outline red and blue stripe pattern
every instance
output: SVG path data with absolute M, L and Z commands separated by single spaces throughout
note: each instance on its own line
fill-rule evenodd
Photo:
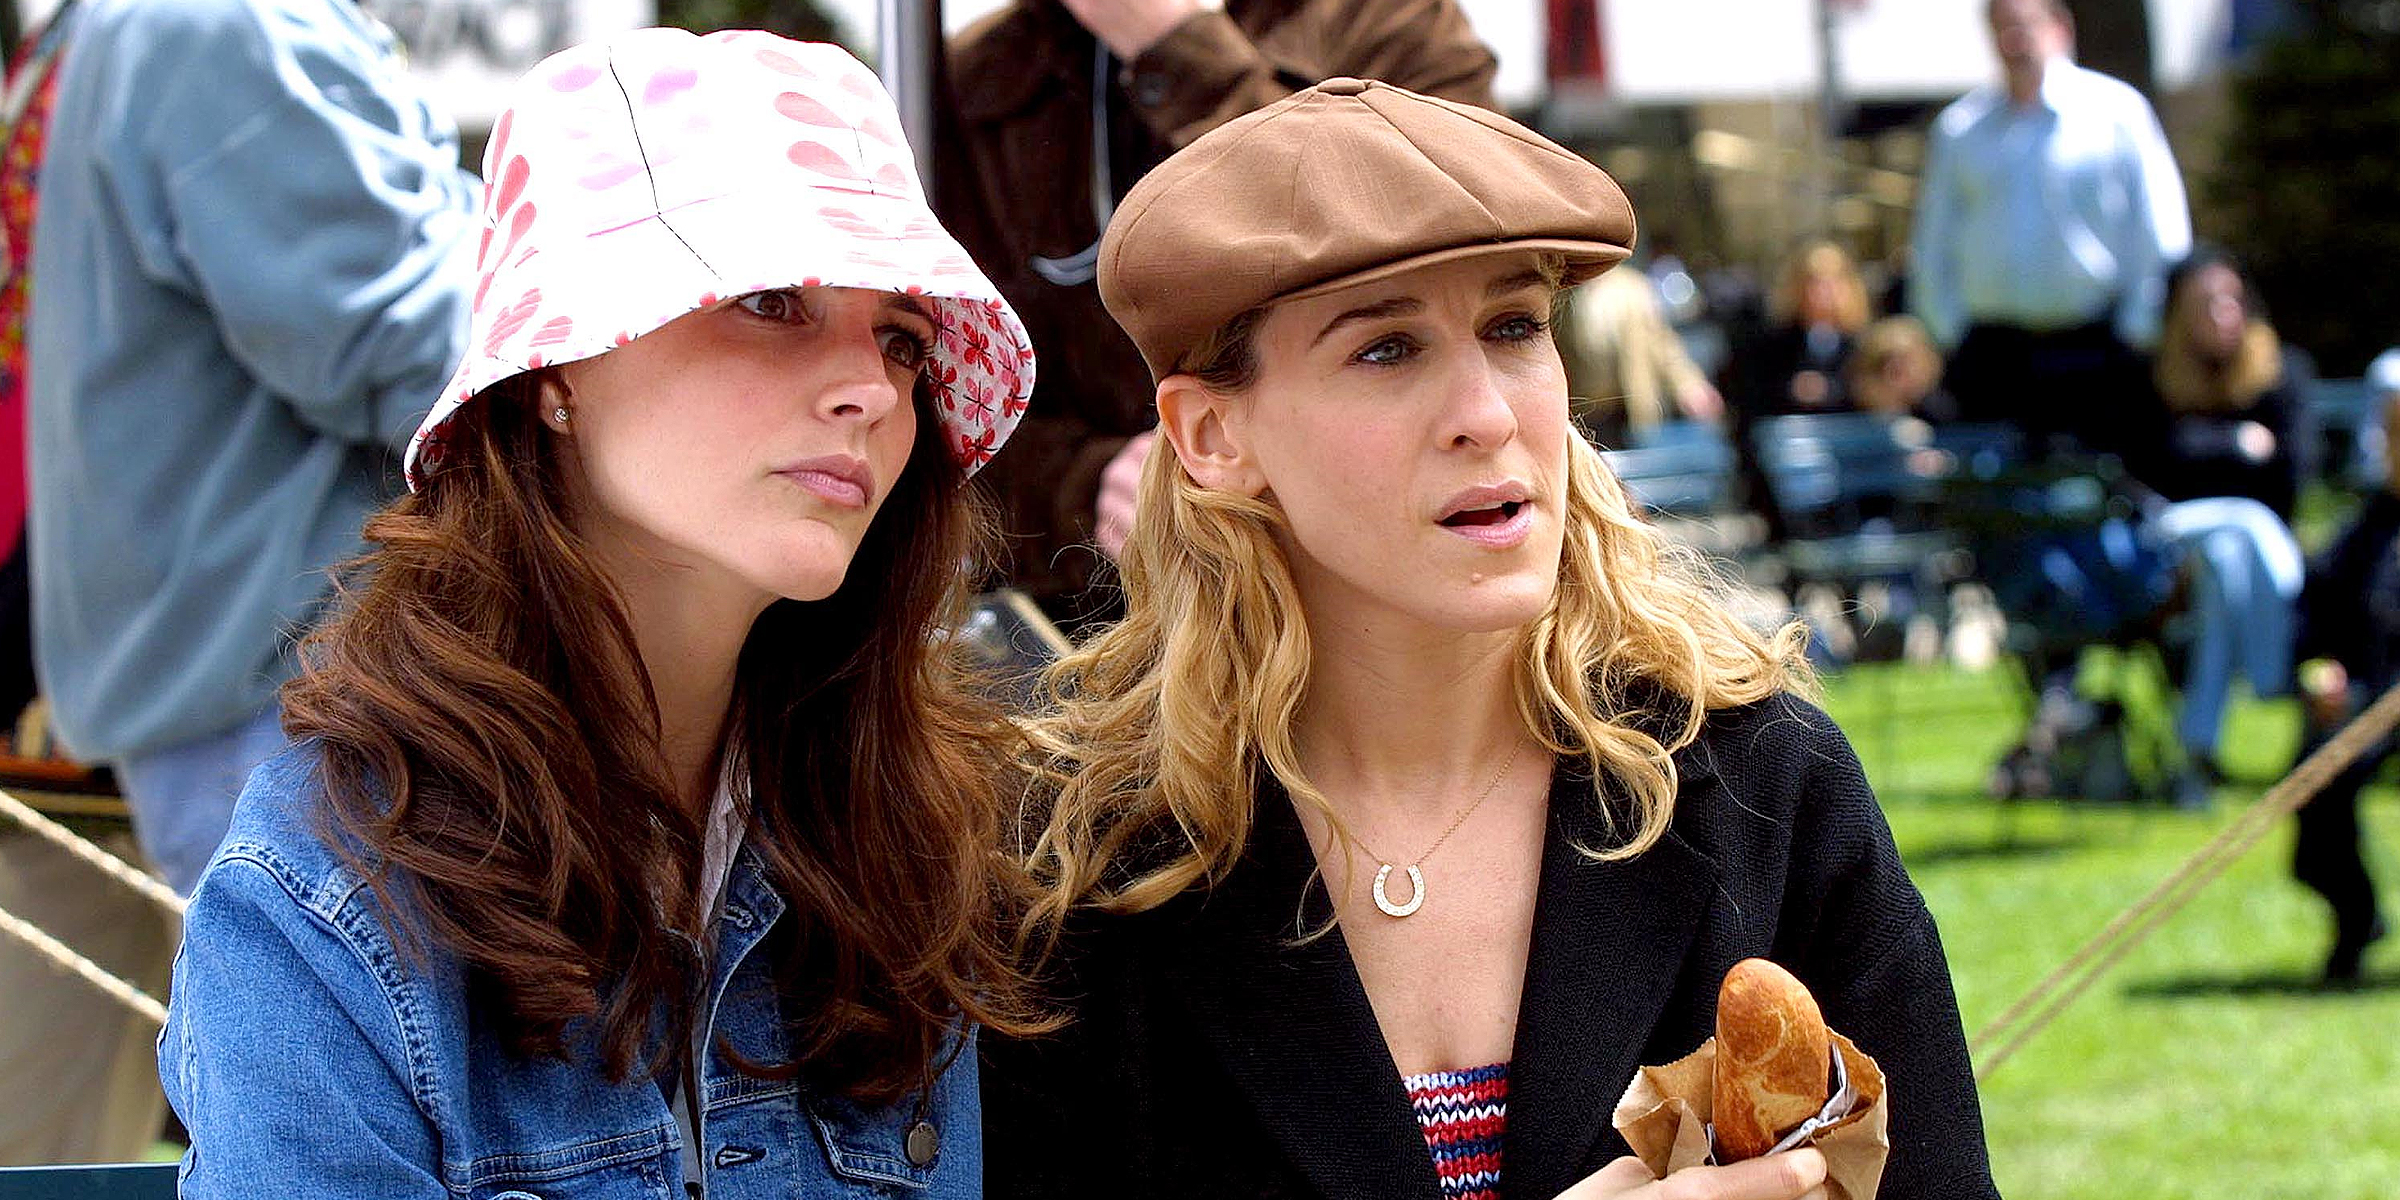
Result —
M 1445 1200 L 1499 1200 L 1509 1064 L 1501 1063 L 1468 1070 L 1432 1072 L 1402 1078 L 1434 1163 Z

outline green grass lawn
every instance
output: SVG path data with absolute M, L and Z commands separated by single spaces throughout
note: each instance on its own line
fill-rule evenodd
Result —
M 1983 1083 L 1984 1115 L 2000 1189 L 2013 1200 L 2259 1197 L 2378 1200 L 2400 1197 L 2400 938 L 2369 955 L 2367 987 L 2327 993 L 2312 986 L 2331 930 L 2322 903 L 2287 877 L 2292 832 L 2288 820 Z M 2289 704 L 2237 704 L 2223 751 L 2237 782 L 2220 791 L 2214 815 L 2193 817 L 2157 807 L 2105 808 L 2029 802 L 2004 809 L 1979 797 L 1985 771 L 2018 730 L 2008 676 L 1931 668 L 1863 667 L 1828 682 L 1828 705 L 1853 738 L 1885 804 L 1900 847 L 1941 926 L 1970 1036 L 2215 834 L 2282 773 L 2297 741 L 2297 715 Z M 2388 785 L 2369 791 L 2365 813 L 2388 912 L 2400 898 L 2400 805 Z

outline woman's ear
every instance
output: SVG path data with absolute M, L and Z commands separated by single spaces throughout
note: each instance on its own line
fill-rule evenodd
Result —
M 537 376 L 537 398 L 543 421 L 555 433 L 563 435 L 570 432 L 575 411 L 572 388 L 565 377 L 566 367 L 540 371 Z
M 1160 431 L 1169 440 L 1186 471 L 1203 487 L 1255 497 L 1267 489 L 1267 480 L 1249 451 L 1243 414 L 1235 401 L 1214 392 L 1192 375 L 1177 373 L 1159 382 L 1156 395 Z

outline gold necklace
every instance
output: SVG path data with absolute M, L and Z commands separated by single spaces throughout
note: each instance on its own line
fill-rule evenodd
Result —
M 1498 785 L 1522 758 L 1524 747 L 1521 742 L 1519 747 L 1495 774 L 1475 800 L 1459 812 L 1429 847 L 1405 865 L 1386 860 L 1358 840 L 1358 846 L 1379 863 L 1371 894 L 1375 905 L 1387 916 L 1406 919 L 1421 908 L 1426 896 L 1426 884 L 1421 867 L 1495 791 Z M 1394 870 L 1405 871 L 1413 890 L 1405 903 L 1395 903 L 1388 897 L 1387 884 Z

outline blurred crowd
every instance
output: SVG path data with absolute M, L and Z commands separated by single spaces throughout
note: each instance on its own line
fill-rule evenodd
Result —
M 1994 795 L 2157 796 L 2202 809 L 2225 778 L 2217 756 L 2235 681 L 2264 698 L 2302 688 L 2311 749 L 2396 676 L 2384 659 L 2392 636 L 2392 504 L 2400 479 L 2384 449 L 2400 398 L 2400 348 L 2381 357 L 2362 380 L 2321 381 L 2307 349 L 2285 342 L 2239 261 L 2194 239 L 2185 190 L 2157 116 L 2133 88 L 2074 64 L 2072 16 L 2052 0 L 1995 0 L 1988 9 L 2002 79 L 1953 103 L 1935 118 L 1907 256 L 1876 267 L 1877 288 L 1841 243 L 1814 240 L 1791 253 L 1762 299 L 1728 286 L 1697 286 L 1669 259 L 1578 293 L 1557 334 L 1589 433 L 1635 473 L 1653 447 L 1719 441 L 1734 478 L 1722 491 L 1664 474 L 1628 478 L 1668 516 L 1754 512 L 1766 537 L 1731 546 L 1798 604 L 1805 586 L 1831 590 L 1837 612 L 1894 633 L 1905 620 L 1946 617 L 1958 588 L 1993 597 L 2029 694 L 2027 729 L 1992 770 Z M 2355 980 L 2364 948 L 2385 933 L 2357 845 L 2356 791 L 2381 760 L 2379 750 L 2304 810 L 2294 872 L 2327 898 L 2336 917 L 2326 979 Z M 2096 681 L 2082 671 L 2094 646 L 2156 657 L 2174 696 L 2173 731 L 2137 770 L 2120 671 Z M 2364 492 L 2364 509 L 2309 562 L 2293 527 L 2302 498 L 2315 488 L 2337 512 Z M 1660 285 L 1719 302 L 1670 316 Z M 1874 642 L 1835 629 L 1828 658 Z M 1721 470 L 1705 457 L 1681 459 L 1685 473 Z M 1685 346 L 1694 345 L 1725 350 L 1704 367 Z

